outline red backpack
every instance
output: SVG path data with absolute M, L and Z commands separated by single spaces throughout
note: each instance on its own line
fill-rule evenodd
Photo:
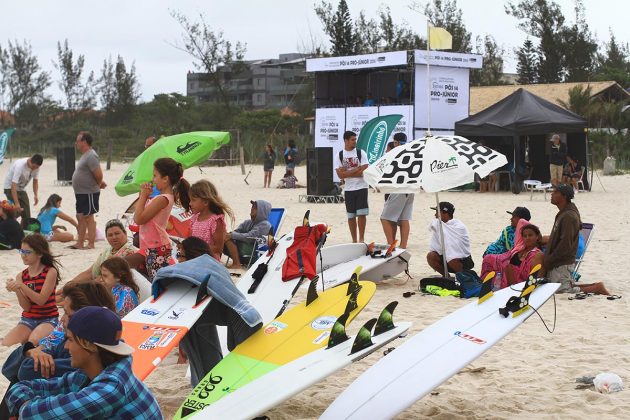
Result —
M 282 281 L 288 281 L 298 277 L 313 279 L 316 274 L 316 256 L 319 249 L 325 241 L 327 229 L 327 226 L 323 224 L 318 224 L 314 226 L 300 226 L 295 228 L 293 244 L 287 250 L 287 256 L 282 269 Z

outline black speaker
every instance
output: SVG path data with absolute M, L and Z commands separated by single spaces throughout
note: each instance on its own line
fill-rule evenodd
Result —
M 307 149 L 307 195 L 330 195 L 334 187 L 333 180 L 333 147 L 318 147 Z
M 56 149 L 57 165 L 57 181 L 72 181 L 72 176 L 75 170 L 75 150 L 73 145 L 68 147 L 59 147 Z

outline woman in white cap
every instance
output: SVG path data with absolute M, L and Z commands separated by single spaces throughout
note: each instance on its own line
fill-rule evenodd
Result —
M 131 364 L 131 355 L 133 348 L 120 340 L 122 332 L 122 324 L 119 317 L 109 309 L 95 306 L 87 306 L 74 313 L 68 323 L 66 347 L 70 353 L 72 366 L 80 370 L 64 374 L 61 378 L 31 380 L 19 382 L 13 386 L 7 396 L 9 411 L 21 418 L 56 419 L 62 418 L 69 419 L 103 418 L 114 419 L 163 419 L 156 400 L 147 387 L 133 374 Z

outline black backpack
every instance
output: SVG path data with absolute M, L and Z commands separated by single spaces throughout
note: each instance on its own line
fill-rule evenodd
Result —
M 361 155 L 360 150 L 357 146 L 355 149 L 357 154 L 357 159 L 358 157 L 359 164 L 361 164 Z M 339 159 L 342 164 L 343 162 L 343 149 L 339 151 Z

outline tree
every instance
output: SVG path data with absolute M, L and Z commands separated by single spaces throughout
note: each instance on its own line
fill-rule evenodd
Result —
M 364 11 L 361 11 L 355 24 L 356 30 L 356 51 L 360 53 L 374 53 L 379 52 L 382 36 L 378 25 L 374 19 L 367 19 Z
M 410 25 L 403 21 L 401 25 L 396 25 L 393 21 L 389 7 L 379 10 L 379 16 L 381 20 L 379 27 L 380 27 L 381 37 L 384 43 L 384 49 L 387 51 L 410 50 L 421 48 L 426 48 L 426 43 L 421 40 L 420 36 L 414 33 L 409 29 Z
M 501 78 L 503 73 L 503 59 L 504 49 L 496 44 L 496 42 L 492 36 L 487 34 L 483 39 L 483 46 L 482 43 L 481 37 L 477 37 L 477 41 L 476 54 L 483 54 L 483 68 L 473 70 L 471 74 L 471 84 L 478 86 L 492 86 L 502 84 Z
M 561 81 L 563 73 L 563 56 L 565 52 L 562 31 L 565 19 L 559 6 L 554 1 L 540 0 L 520 0 L 517 4 L 509 3 L 505 8 L 506 13 L 513 16 L 520 21 L 518 26 L 531 36 L 539 39 L 539 44 L 537 50 L 537 78 L 539 83 L 553 83 Z
M 592 95 L 592 87 L 589 85 L 577 85 L 569 90 L 569 98 L 568 103 L 562 100 L 558 100 L 558 103 L 565 108 L 588 120 L 590 126 L 592 115 L 591 103 Z
M 629 51 L 628 44 L 618 44 L 612 31 L 610 34 L 610 41 L 606 43 L 605 54 L 598 56 L 598 63 L 595 79 L 604 81 L 613 80 L 617 82 L 625 88 L 630 87 L 630 70 Z
M 79 55 L 75 63 L 73 59 L 73 53 L 68 44 L 67 38 L 62 46 L 60 42 L 57 43 L 58 58 L 58 62 L 52 64 L 60 71 L 61 79 L 57 84 L 65 96 L 67 109 L 73 111 L 92 108 L 95 106 L 94 87 L 94 73 L 90 72 L 85 82 L 82 81 L 85 60 L 83 55 Z
M 117 123 L 121 123 L 129 120 L 132 116 L 135 106 L 140 98 L 139 89 L 139 84 L 135 72 L 135 66 L 134 64 L 128 72 L 122 56 L 118 56 L 115 65 L 112 61 L 111 57 L 104 61 L 99 80 L 97 89 L 103 109 L 107 112 L 107 116 L 110 122 Z
M 228 86 L 227 73 L 237 74 L 247 68 L 243 62 L 246 49 L 246 45 L 239 42 L 233 45 L 231 41 L 224 39 L 223 30 L 215 31 L 206 23 L 204 14 L 199 15 L 200 22 L 193 22 L 179 12 L 173 10 L 170 15 L 179 23 L 183 30 L 182 37 L 183 47 L 173 45 L 178 49 L 186 52 L 192 57 L 195 68 L 205 74 L 203 80 L 211 85 L 217 92 L 225 107 L 230 105 Z
M 471 41 L 472 37 L 471 33 L 467 30 L 462 18 L 462 11 L 457 6 L 457 0 L 433 0 L 433 3 L 427 3 L 423 8 L 419 3 L 413 2 L 410 7 L 414 10 L 422 11 L 426 17 L 428 17 L 432 25 L 446 29 L 452 35 L 452 51 L 457 52 L 468 53 L 472 51 L 472 45 Z
M 593 38 L 585 19 L 585 11 L 581 0 L 576 0 L 575 9 L 576 20 L 573 25 L 563 29 L 562 32 L 564 47 L 563 63 L 565 75 L 564 81 L 569 82 L 586 81 L 590 80 L 595 68 L 597 48 L 597 44 Z
M 517 57 L 517 69 L 518 77 L 517 82 L 520 84 L 531 84 L 537 82 L 537 72 L 538 64 L 536 50 L 531 39 L 527 38 L 521 48 L 515 50 Z
M 50 74 L 42 70 L 38 62 L 37 57 L 33 55 L 31 46 L 26 40 L 22 45 L 16 40 L 14 44 L 9 40 L 7 49 L 0 50 L 0 70 L 2 73 L 2 92 L 6 96 L 3 100 L 9 112 L 14 113 L 23 106 L 37 104 L 42 102 L 46 99 L 45 90 L 51 85 Z
M 344 56 L 353 55 L 359 53 L 357 47 L 360 42 L 357 35 L 355 34 L 348 6 L 345 0 L 340 0 L 335 13 L 331 4 L 324 1 L 318 6 L 315 7 L 315 12 L 324 26 L 324 31 L 329 37 L 330 42 L 332 46 L 331 53 L 335 56 Z

